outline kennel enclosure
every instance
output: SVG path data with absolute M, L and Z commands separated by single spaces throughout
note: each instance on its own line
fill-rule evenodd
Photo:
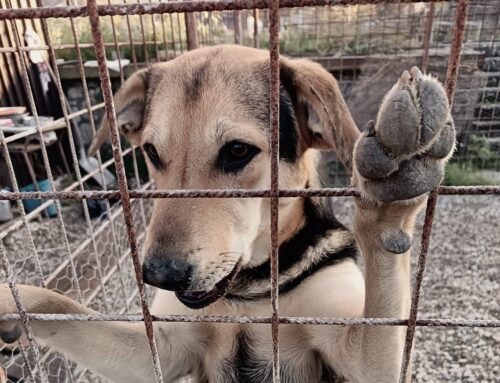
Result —
M 310 56 L 336 75 L 344 91 L 357 101 L 367 88 L 365 72 L 387 78 L 387 85 L 392 84 L 390 69 L 380 63 L 390 57 L 418 57 L 422 65 L 442 74 L 449 100 L 454 100 L 454 117 L 460 127 L 458 157 L 489 170 L 500 166 L 497 146 L 500 135 L 497 54 L 499 10 L 494 1 L 480 2 L 461 0 L 447 8 L 448 3 L 419 3 L 420 14 L 411 1 L 315 0 L 237 0 L 186 2 L 95 3 L 49 6 L 6 0 L 0 11 L 2 27 L 1 66 L 2 104 L 27 106 L 33 117 L 33 125 L 13 134 L 0 133 L 6 174 L 12 190 L 0 192 L 0 199 L 17 203 L 17 218 L 1 228 L 0 258 L 3 268 L 0 281 L 8 282 L 19 309 L 16 315 L 2 316 L 1 320 L 21 320 L 30 342 L 11 349 L 4 347 L 6 373 L 14 378 L 38 381 L 90 381 L 91 373 L 63 357 L 38 346 L 30 327 L 31 320 L 59 320 L 144 321 L 157 381 L 162 381 L 152 324 L 156 321 L 243 323 L 270 323 L 273 343 L 272 363 L 274 380 L 279 382 L 279 326 L 290 324 L 337 325 L 357 324 L 369 326 L 394 325 L 407 327 L 406 347 L 401 370 L 401 382 L 406 381 L 416 326 L 438 326 L 499 327 L 500 320 L 452 318 L 417 318 L 420 294 L 438 195 L 500 194 L 500 186 L 442 186 L 431 194 L 427 206 L 409 319 L 375 318 L 296 318 L 279 316 L 277 281 L 278 259 L 278 198 L 305 196 L 349 197 L 357 195 L 357 190 L 349 188 L 345 170 L 332 158 L 332 174 L 342 187 L 298 190 L 279 190 L 278 183 L 279 53 Z M 121 147 L 114 112 L 112 92 L 133 71 L 157 61 L 168 60 L 188 50 L 220 43 L 237 43 L 269 49 L 271 61 L 270 84 L 271 88 L 270 111 L 272 134 L 271 188 L 267 190 L 156 190 L 144 173 L 140 148 Z M 250 197 L 269 198 L 271 202 L 272 317 L 155 317 L 149 312 L 148 294 L 142 281 L 140 265 L 140 249 L 151 208 L 150 198 L 245 198 Z M 17 283 L 35 284 L 59 291 L 103 313 L 95 316 L 26 313 L 16 288 Z M 82 174 L 80 147 L 91 139 L 104 112 L 110 122 L 112 148 L 97 155 L 95 169 Z M 29 179 L 36 191 L 23 191 L 19 185 L 25 164 L 38 161 L 50 190 L 42 191 L 36 176 Z M 37 137 L 38 158 L 18 159 L 16 150 L 27 152 L 30 137 Z M 40 77 L 51 79 L 55 100 L 45 99 Z M 4 244 L 17 231 L 21 232 L 25 247 L 17 253 L 14 244 Z M 52 234 L 57 236 L 58 248 L 52 250 L 39 241 Z M 42 212 L 50 216 L 49 207 L 55 216 L 49 229 L 38 220 Z M 82 23 L 91 28 L 90 41 L 82 42 Z M 481 66 L 479 73 L 460 66 L 461 60 Z M 58 141 L 47 145 L 48 132 L 58 132 Z M 43 122 L 42 113 L 60 114 L 51 121 Z M 40 202 L 33 210 L 27 212 L 26 200 Z M 100 219 L 91 218 L 94 204 L 99 205 Z M 112 169 L 116 183 L 106 179 L 105 169 Z M 434 57 L 448 58 L 446 66 L 435 64 Z M 485 156 L 485 145 L 476 150 L 478 136 L 491 152 Z M 33 31 L 38 38 L 26 39 L 27 31 Z M 55 101 L 60 111 L 47 109 Z M 58 28 L 68 33 L 56 37 Z M 83 219 L 75 220 L 81 208 Z

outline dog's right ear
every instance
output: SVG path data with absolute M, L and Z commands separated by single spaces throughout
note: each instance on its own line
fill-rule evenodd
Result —
M 120 89 L 114 97 L 114 101 L 117 123 L 120 132 L 133 144 L 139 144 L 143 121 L 147 85 L 148 69 L 144 69 L 133 74 Z M 89 155 L 95 154 L 104 141 L 108 138 L 109 132 L 108 119 L 104 117 L 98 130 L 89 148 Z

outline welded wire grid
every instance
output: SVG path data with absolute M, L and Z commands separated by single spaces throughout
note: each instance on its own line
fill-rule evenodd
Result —
M 0 52 L 19 68 L 26 103 L 34 117 L 35 127 L 6 137 L 0 129 L 0 138 L 13 192 L 0 192 L 0 200 L 16 201 L 21 216 L 0 231 L 0 261 L 18 308 L 18 314 L 3 316 L 2 320 L 21 320 L 29 340 L 29 345 L 19 344 L 19 354 L 12 350 L 9 369 L 37 381 L 82 381 L 88 372 L 71 362 L 38 347 L 30 328 L 30 320 L 117 321 L 144 321 L 157 381 L 162 382 L 160 363 L 152 327 L 152 321 L 234 323 L 266 323 L 271 325 L 273 380 L 279 382 L 279 348 L 278 333 L 280 324 L 349 325 L 395 325 L 408 327 L 401 371 L 401 382 L 405 381 L 409 369 L 415 326 L 500 327 L 499 320 L 429 319 L 417 318 L 420 292 L 428 250 L 437 195 L 471 195 L 500 194 L 500 186 L 442 186 L 431 193 L 426 211 L 421 248 L 409 319 L 379 318 L 308 318 L 279 316 L 277 275 L 278 269 L 278 198 L 302 196 L 357 196 L 357 190 L 350 188 L 280 190 L 278 185 L 279 119 L 279 48 L 290 54 L 298 53 L 293 31 L 306 34 L 296 41 L 314 41 L 305 48 L 318 55 L 342 51 L 347 54 L 388 53 L 379 42 L 392 38 L 396 39 L 390 50 L 397 46 L 402 56 L 412 49 L 423 50 L 422 66 L 433 66 L 433 53 L 449 55 L 445 81 L 447 93 L 451 102 L 457 88 L 458 72 L 462 48 L 473 30 L 466 24 L 469 1 L 459 0 L 451 14 L 446 3 L 423 5 L 427 16 L 425 23 L 417 23 L 412 1 L 314 0 L 263 0 L 139 3 L 128 1 L 98 6 L 95 0 L 82 7 L 67 0 L 67 7 L 38 7 L 28 1 L 14 4 L 6 0 L 0 15 L 8 23 L 11 46 L 3 43 Z M 121 148 L 112 98 L 112 78 L 118 78 L 120 83 L 134 70 L 154 62 L 171 59 L 189 49 L 223 42 L 234 42 L 254 46 L 269 47 L 270 53 L 271 188 L 267 190 L 151 190 L 149 181 L 142 184 L 140 174 L 141 157 L 135 148 Z M 150 198 L 269 198 L 271 203 L 271 317 L 171 316 L 156 317 L 150 313 L 139 262 L 139 248 L 145 232 L 136 230 L 136 226 L 145 227 L 151 210 Z M 104 313 L 99 315 L 26 314 L 15 283 L 29 283 L 57 290 Z M 91 135 L 95 133 L 94 113 L 101 113 L 104 107 L 109 124 L 112 147 L 111 158 L 104 160 L 97 154 L 98 168 L 85 175 L 81 175 L 74 137 L 76 121 L 89 123 Z M 53 122 L 43 124 L 39 119 L 28 67 L 28 55 L 34 51 L 48 53 L 45 59 L 50 65 L 63 117 Z M 41 144 L 43 166 L 50 184 L 50 191 L 20 191 L 9 146 L 33 135 Z M 56 184 L 43 134 L 55 130 L 66 130 L 72 168 L 76 179 L 64 187 Z M 57 227 L 53 228 L 63 240 L 57 256 L 49 267 L 41 262 L 45 249 L 37 243 L 35 218 L 52 206 L 56 207 Z M 73 245 L 66 227 L 68 209 L 61 208 L 65 204 L 81 203 L 85 221 L 84 238 Z M 10 234 L 21 229 L 25 232 L 29 255 L 18 260 L 6 253 L 4 243 Z M 348 87 L 354 83 L 359 70 L 350 61 L 348 71 L 342 69 L 352 57 L 335 61 L 330 58 L 330 70 L 340 74 L 340 83 Z M 496 109 L 481 105 L 476 126 L 487 126 L 489 138 L 495 139 Z M 71 93 L 67 96 L 60 77 L 76 79 L 84 96 L 84 105 L 72 105 Z M 97 100 L 93 91 L 100 86 L 87 81 L 90 69 L 83 64 L 88 57 L 96 59 L 103 100 Z M 90 218 L 87 200 L 103 200 L 107 218 L 95 223 Z M 47 19 L 70 29 L 69 40 L 55 45 Z M 40 45 L 26 46 L 21 36 L 30 22 L 44 37 Z M 113 169 L 118 181 L 118 190 L 106 190 L 105 169 Z M 76 52 L 76 64 L 72 67 L 58 66 L 56 60 L 71 51 Z M 78 29 L 90 20 L 92 40 L 83 42 Z M 99 190 L 86 190 L 84 183 L 98 176 L 104 186 Z M 498 102 L 498 88 L 481 93 L 481 100 Z M 488 18 L 495 14 L 478 8 L 473 1 L 472 17 Z M 28 214 L 23 203 L 27 200 L 41 200 L 42 204 Z M 367 22 L 348 26 L 349 11 Z M 483 110 L 491 110 L 489 124 L 482 124 Z M 441 25 L 452 27 L 453 35 L 442 36 Z M 483 44 L 481 27 L 472 43 Z M 382 33 L 374 33 L 378 22 L 384 29 Z M 232 25 L 229 35 L 222 25 Z M 488 78 L 498 76 L 495 72 L 489 70 Z M 142 308 L 142 315 L 133 314 L 137 308 Z M 323 6 L 316 8 L 292 8 L 301 6 Z M 491 42 L 491 46 L 499 39 L 495 33 Z M 466 85 L 463 92 L 471 92 L 472 87 Z M 478 87 L 487 87 L 489 79 Z M 9 79 L 1 78 L 4 87 Z M 348 9 L 338 5 L 355 5 Z

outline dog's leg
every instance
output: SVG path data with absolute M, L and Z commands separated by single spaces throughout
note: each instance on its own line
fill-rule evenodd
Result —
M 356 143 L 354 155 L 353 183 L 360 189 L 361 197 L 356 199 L 357 208 L 354 221 L 355 235 L 365 259 L 365 279 L 366 287 L 364 316 L 378 318 L 408 318 L 410 305 L 410 249 L 415 217 L 424 205 L 427 193 L 438 185 L 442 178 L 444 166 L 453 149 L 455 133 L 444 89 L 436 80 L 422 74 L 417 68 L 412 68 L 411 72 L 405 72 L 383 101 L 376 123 L 371 123 Z M 361 382 L 394 383 L 399 381 L 405 334 L 405 327 L 383 326 L 355 326 L 346 331 L 346 360 L 352 360 L 353 380 Z
M 31 320 L 30 324 L 38 342 L 47 345 L 96 372 L 116 382 L 155 382 L 150 350 L 143 323 L 108 322 L 54 321 L 41 321 Z M 40 288 L 29 286 L 18 286 L 24 304 L 28 313 L 85 314 L 97 314 L 96 312 L 85 307 L 62 295 Z M 174 376 L 186 369 L 187 358 L 183 357 L 184 352 L 176 352 L 171 344 L 166 345 L 164 331 L 155 331 L 160 355 L 167 364 L 162 366 L 165 376 Z M 13 322 L 0 322 L 0 339 L 7 343 L 11 343 L 19 339 L 22 333 L 19 323 Z M 6 285 L 0 285 L 0 314 L 17 313 L 16 307 L 9 289 Z

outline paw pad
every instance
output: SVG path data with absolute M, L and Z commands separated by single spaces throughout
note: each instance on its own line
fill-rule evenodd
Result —
M 384 99 L 378 115 L 376 124 L 370 123 L 365 132 L 358 141 L 354 155 L 357 172 L 362 178 L 361 187 L 380 202 L 410 199 L 426 193 L 438 185 L 442 178 L 444 161 L 453 149 L 455 141 L 455 132 L 448 105 L 448 101 L 442 85 L 432 77 L 422 74 L 418 68 L 413 67 L 410 72 L 405 71 L 398 81 Z
M 400 230 L 392 231 L 385 233 L 381 236 L 381 240 L 383 248 L 388 251 L 395 254 L 402 254 L 406 252 L 410 249 L 411 245 L 411 240 L 410 236 L 406 233 L 399 229 Z

